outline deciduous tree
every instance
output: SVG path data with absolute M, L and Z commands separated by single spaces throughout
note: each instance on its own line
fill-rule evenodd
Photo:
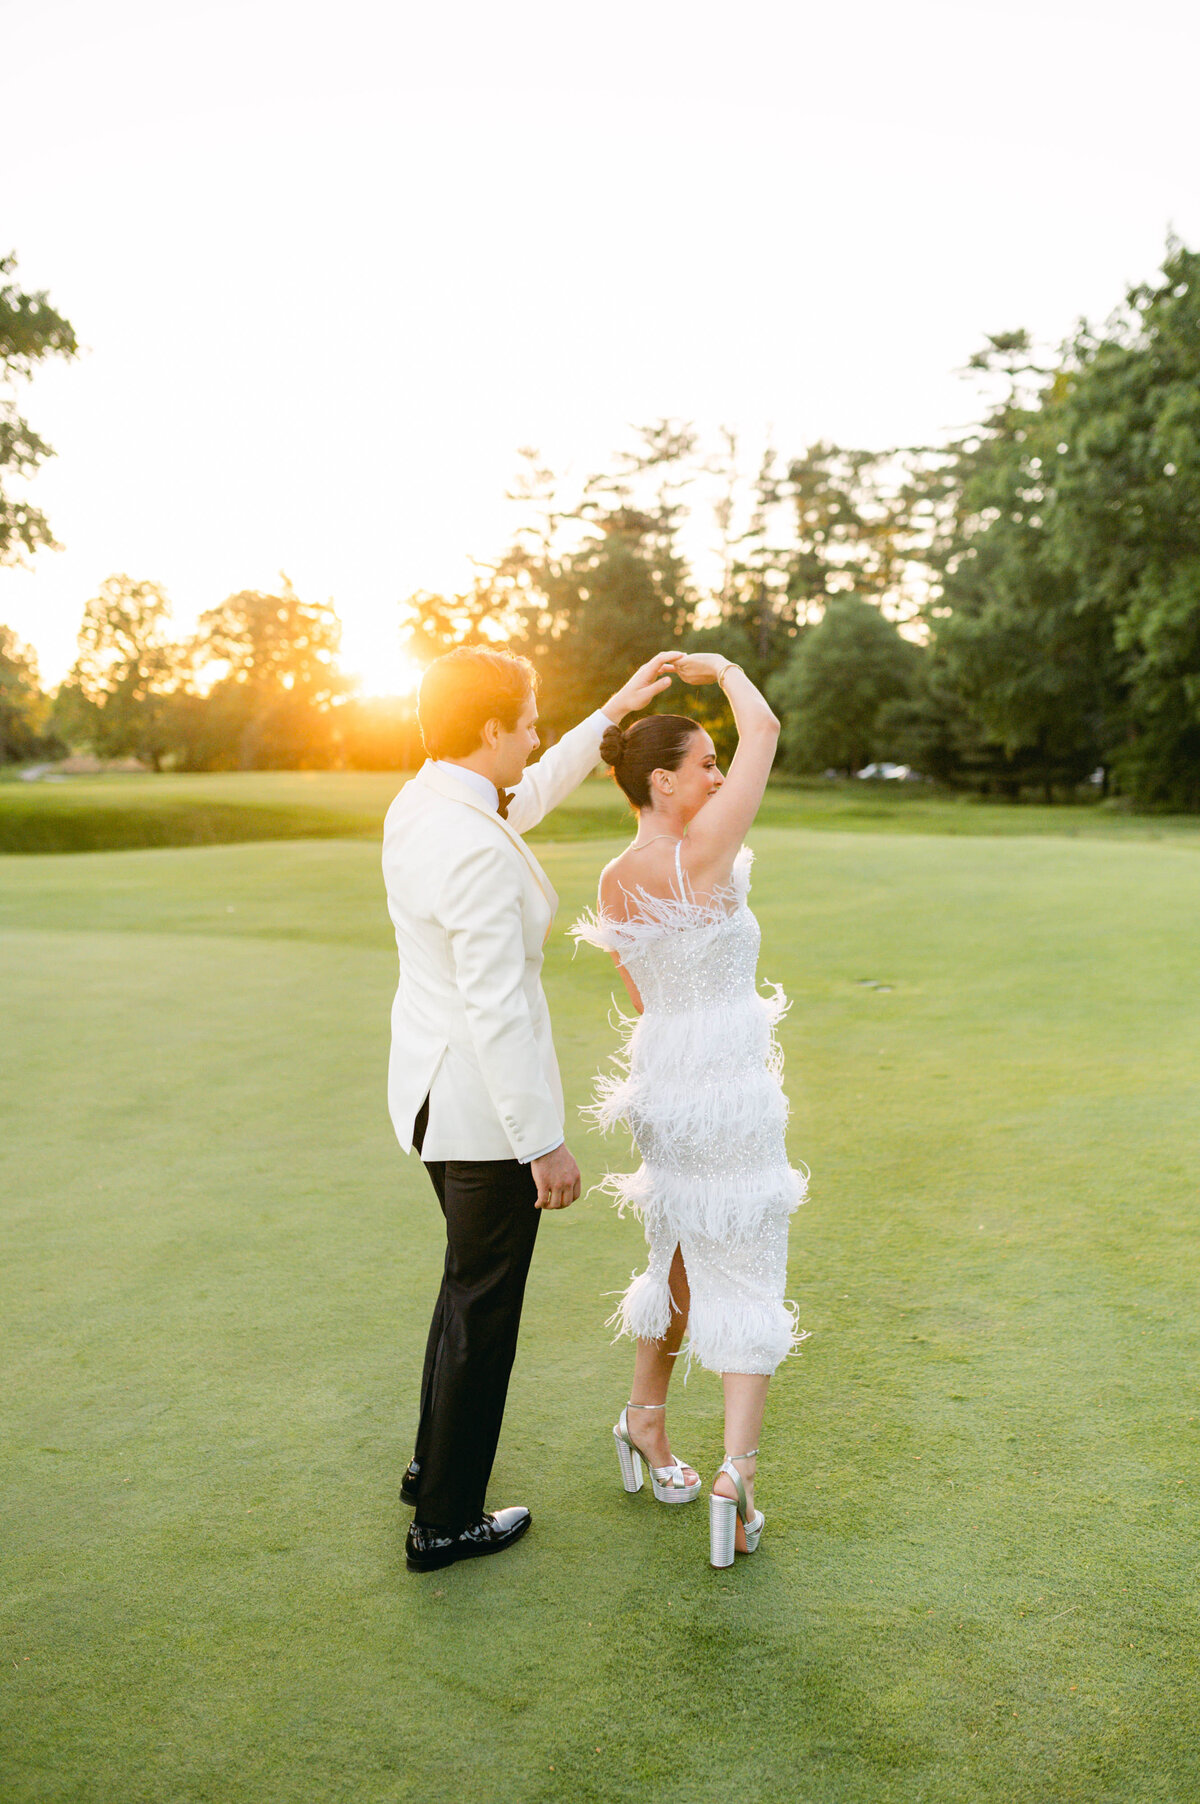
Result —
M 1200 809 L 1200 255 L 1172 241 L 1158 281 L 1132 288 L 1125 309 L 1099 333 L 1082 332 L 1071 349 L 1078 373 L 1057 409 L 1058 448 L 1052 533 L 1057 556 L 1072 569 L 1080 613 L 1101 613 L 1111 624 L 1121 728 L 1112 756 L 1122 784 L 1143 804 Z
M 53 452 L 19 413 L 12 393 L 16 384 L 29 379 L 39 363 L 52 356 L 75 357 L 78 348 L 73 326 L 51 306 L 45 291 L 27 292 L 9 278 L 15 274 L 17 260 L 11 255 L 0 258 L 0 565 L 23 562 L 40 547 L 53 547 L 55 542 L 46 516 L 23 497 L 23 484 Z
M 162 586 L 120 574 L 111 576 L 87 604 L 79 634 L 77 659 L 56 701 L 55 719 L 65 739 L 89 744 L 98 755 L 107 757 L 138 756 L 158 770 L 171 745 L 168 698 L 177 686 L 185 656 L 169 635 L 170 604 Z
M 611 694 L 618 667 L 630 668 L 679 642 L 694 616 L 697 598 L 678 536 L 684 512 L 680 492 L 694 477 L 695 436 L 690 427 L 664 420 L 639 430 L 635 449 L 617 458 L 615 471 L 590 477 L 577 508 L 527 530 L 497 570 L 494 577 L 513 624 L 509 641 L 533 660 L 543 678 L 541 711 L 548 733 L 562 732 Z
M 48 750 L 58 749 L 55 740 L 46 732 L 49 704 L 41 689 L 35 656 L 8 627 L 0 624 L 0 763 L 22 762 L 45 755 Z
M 785 667 L 771 680 L 767 692 L 783 723 L 781 761 L 785 768 L 802 772 L 831 768 L 850 772 L 869 762 L 878 750 L 877 723 L 883 706 L 913 692 L 922 653 L 871 603 L 855 594 L 830 597 L 821 620 L 804 634 Z
M 277 593 L 241 590 L 201 616 L 194 648 L 195 659 L 224 667 L 207 695 L 206 716 L 222 747 L 221 762 L 233 768 L 319 768 L 334 761 L 335 737 L 331 705 L 347 686 L 336 665 L 342 629 L 332 602 L 314 603 L 301 599 L 285 576 Z

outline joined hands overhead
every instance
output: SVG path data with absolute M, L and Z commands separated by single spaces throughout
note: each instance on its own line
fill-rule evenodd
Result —
M 720 681 L 726 669 L 731 667 L 732 661 L 720 653 L 682 653 L 673 667 L 674 673 L 684 682 L 692 686 L 701 686 Z
M 624 686 L 603 705 L 603 712 L 618 726 L 626 715 L 646 707 L 654 697 L 669 687 L 673 670 L 684 654 L 678 651 L 658 653 L 633 673 Z
M 618 726 L 628 713 L 642 710 L 659 694 L 669 687 L 673 675 L 690 686 L 701 686 L 719 682 L 728 668 L 736 668 L 728 657 L 719 653 L 691 653 L 677 650 L 657 654 L 638 669 L 629 679 L 603 706 L 603 711 Z

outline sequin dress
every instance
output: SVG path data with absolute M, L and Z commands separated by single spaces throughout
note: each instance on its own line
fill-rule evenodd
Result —
M 756 972 L 761 933 L 747 902 L 752 853 L 744 846 L 737 856 L 728 888 L 702 904 L 692 899 L 676 849 L 678 893 L 668 899 L 634 891 L 635 917 L 621 922 L 601 912 L 584 915 L 572 928 L 575 938 L 616 954 L 640 992 L 645 1013 L 630 1021 L 614 1074 L 597 1077 L 595 1104 L 585 1111 L 605 1131 L 620 1122 L 633 1134 L 643 1164 L 631 1174 L 608 1173 L 600 1186 L 642 1219 L 649 1250 L 649 1267 L 631 1282 L 612 1320 L 619 1334 L 656 1340 L 666 1333 L 670 1318 L 669 1269 L 677 1244 L 682 1252 L 691 1291 L 688 1354 L 712 1371 L 770 1374 L 799 1340 L 792 1305 L 785 1301 L 788 1218 L 804 1198 L 808 1173 L 790 1168 L 784 1141 L 788 1106 L 781 1086 L 782 1056 L 773 1029 L 789 1004 L 777 985 L 769 998 L 758 993 Z

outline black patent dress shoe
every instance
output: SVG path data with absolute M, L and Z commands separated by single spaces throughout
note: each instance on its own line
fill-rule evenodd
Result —
M 420 1462 L 414 1457 L 406 1469 L 402 1479 L 399 1496 L 402 1502 L 411 1507 L 416 1505 L 418 1501 L 418 1487 L 420 1471 Z
M 414 1522 L 408 1529 L 405 1546 L 407 1568 L 414 1571 L 431 1571 L 440 1569 L 460 1560 L 481 1557 L 502 1551 L 521 1538 L 531 1525 L 531 1512 L 525 1506 L 512 1506 L 488 1514 L 456 1535 L 447 1535 Z

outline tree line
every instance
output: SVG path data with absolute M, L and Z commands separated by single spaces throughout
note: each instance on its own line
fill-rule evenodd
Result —
M 881 757 L 906 763 L 945 786 L 1005 795 L 1071 795 L 1091 776 L 1143 807 L 1200 808 L 1200 256 L 1171 241 L 1159 277 L 1133 289 L 1103 326 L 1084 325 L 1053 355 L 1040 354 L 1024 331 L 992 335 L 967 367 L 977 386 L 976 421 L 940 445 L 860 450 L 819 442 L 792 456 L 767 449 L 749 466 L 734 433 L 707 444 L 690 424 L 665 419 L 639 429 L 606 469 L 573 484 L 522 452 L 512 542 L 459 594 L 416 593 L 401 605 L 409 651 L 421 663 L 458 643 L 505 643 L 531 657 L 542 674 L 542 720 L 556 734 L 604 699 L 615 662 L 634 663 L 665 645 L 720 646 L 765 688 L 785 723 L 780 758 L 792 772 L 851 771 Z M 76 667 L 53 699 L 42 697 L 21 648 L 0 636 L 0 738 L 12 757 L 16 714 L 62 740 L 182 769 L 337 764 L 409 765 L 419 754 L 409 705 L 355 702 L 337 668 L 338 624 L 332 605 L 302 602 L 285 581 L 274 596 L 243 591 L 210 610 L 189 642 L 172 643 L 161 589 L 112 577 L 86 611 Z M 730 727 L 717 699 L 690 695 L 726 752 Z
M 170 603 L 161 585 L 120 574 L 110 577 L 85 607 L 75 665 L 52 697 L 41 693 L 32 656 L 0 627 L 0 747 L 8 761 L 60 757 L 68 750 L 87 750 L 104 759 L 135 758 L 154 770 L 204 771 L 245 769 L 410 768 L 421 761 L 420 740 L 411 700 L 357 697 L 336 665 L 341 629 L 333 604 L 304 601 L 284 576 L 276 593 L 242 590 L 202 615 L 196 632 L 180 640 L 172 637 Z

